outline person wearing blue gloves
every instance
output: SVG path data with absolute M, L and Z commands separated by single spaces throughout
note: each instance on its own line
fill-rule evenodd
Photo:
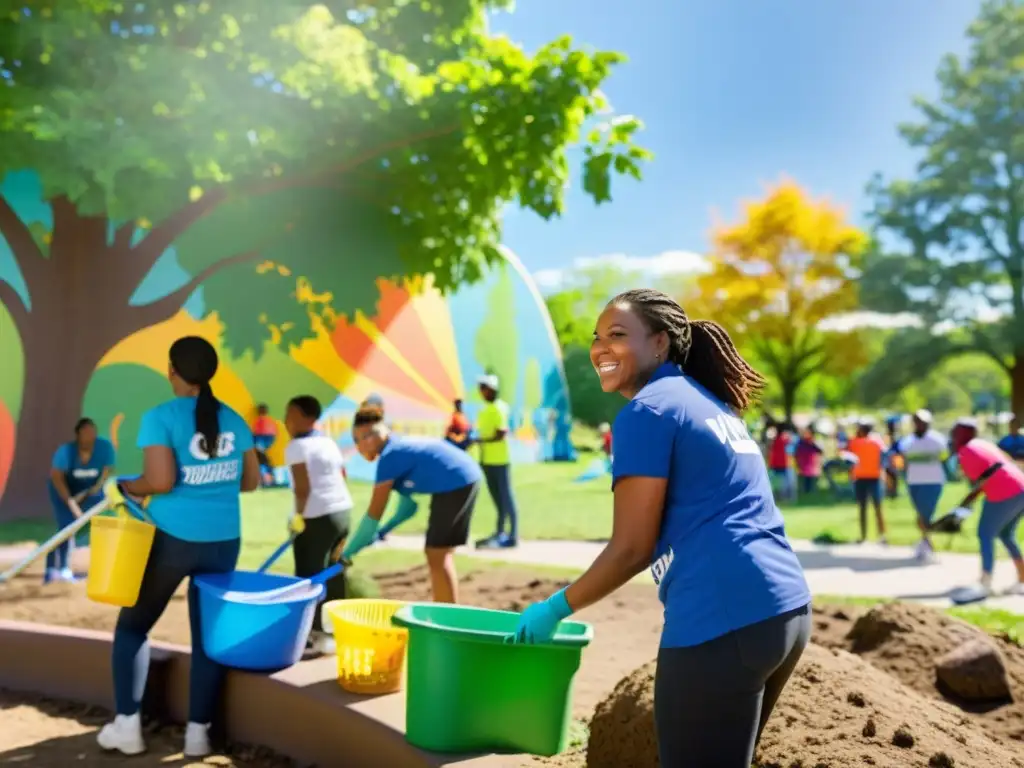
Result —
M 210 386 L 218 367 L 217 353 L 208 341 L 195 336 L 178 339 L 170 348 L 169 379 L 175 398 L 148 411 L 142 418 L 137 443 L 143 452 L 143 473 L 136 478 L 119 480 L 118 487 L 129 500 L 148 500 L 147 513 L 157 528 L 136 605 L 120 610 L 114 634 L 112 664 L 116 717 L 100 730 L 97 739 L 101 748 L 133 756 L 146 750 L 139 711 L 149 666 L 148 635 L 183 581 L 196 575 L 234 571 L 240 550 L 240 491 L 253 491 L 260 485 L 260 469 L 251 431 L 243 417 L 217 400 Z M 210 753 L 209 732 L 224 671 L 204 653 L 196 587 L 189 581 L 188 602 L 192 643 L 190 678 L 189 717 L 185 735 L 184 755 L 200 758 Z
M 415 494 L 431 495 L 425 550 L 434 602 L 458 603 L 457 575 L 454 560 L 454 549 L 467 543 L 471 520 L 483 475 L 479 465 L 463 450 L 440 438 L 393 435 L 383 422 L 383 411 L 379 407 L 363 406 L 355 415 L 353 421 L 353 438 L 359 452 L 366 461 L 377 461 L 375 483 L 368 509 L 343 550 L 342 559 L 348 561 L 374 541 L 392 489 L 405 497 Z
M 54 455 L 50 472 L 49 494 L 58 529 L 62 529 L 69 525 L 82 514 L 83 508 L 87 509 L 103 501 L 103 490 L 115 462 L 115 450 L 110 441 L 99 437 L 95 423 L 90 418 L 81 418 L 74 427 L 75 439 L 60 446 Z M 67 540 L 47 555 L 44 583 L 56 581 L 73 582 L 77 579 L 71 568 L 70 557 L 72 549 L 72 540 Z
M 552 638 L 560 621 L 611 594 L 649 565 L 664 606 L 664 623 L 655 678 L 655 721 L 662 768 L 749 768 L 760 733 L 809 640 L 811 630 L 810 593 L 800 564 L 787 539 L 761 453 L 740 417 L 764 388 L 766 380 L 742 359 L 725 330 L 711 321 L 691 321 L 673 298 L 652 289 L 637 289 L 615 296 L 599 317 L 590 354 L 604 392 L 618 392 L 629 400 L 614 422 L 613 492 L 614 514 L 610 541 L 588 570 L 571 585 L 522 612 L 513 643 L 544 643 Z

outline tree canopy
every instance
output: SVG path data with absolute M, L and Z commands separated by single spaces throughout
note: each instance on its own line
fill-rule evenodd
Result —
M 869 258 L 861 290 L 867 307 L 884 312 L 911 312 L 918 315 L 929 332 L 906 335 L 888 354 L 901 357 L 913 354 L 924 372 L 948 356 L 976 350 L 989 356 L 1014 377 L 1014 406 L 1024 407 L 1024 5 L 1017 0 L 986 0 L 977 19 L 968 27 L 969 50 L 965 57 L 946 55 L 937 72 L 939 95 L 935 100 L 916 99 L 918 119 L 900 126 L 900 136 L 920 157 L 914 175 L 907 179 L 875 179 L 870 188 L 874 199 L 872 215 L 884 247 Z M 944 336 L 952 326 L 961 330 L 955 337 Z M 907 348 L 913 341 L 920 347 L 913 353 Z
M 711 318 L 725 326 L 740 348 L 760 362 L 778 385 L 786 417 L 790 418 L 801 386 L 815 374 L 843 375 L 851 373 L 865 362 L 863 341 L 856 332 L 827 331 L 827 322 L 857 308 L 857 267 L 867 241 L 865 234 L 846 222 L 844 212 L 825 201 L 814 201 L 796 183 L 785 181 L 770 189 L 764 199 L 746 204 L 741 222 L 717 228 L 709 271 L 697 277 L 691 295 L 684 305 L 693 316 Z
M 580 49 L 566 35 L 529 54 L 507 38 L 488 34 L 485 13 L 508 3 L 484 0 L 386 0 L 254 3 L 238 0 L 126 3 L 119 0 L 41 0 L 0 16 L 0 178 L 12 170 L 33 169 L 41 177 L 45 198 L 54 205 L 54 230 L 73 214 L 109 221 L 122 245 L 130 244 L 137 283 L 171 245 L 195 279 L 146 314 L 151 321 L 205 283 L 208 305 L 226 304 L 228 338 L 237 349 L 259 350 L 269 324 L 285 342 L 309 333 L 311 316 L 330 321 L 330 312 L 373 308 L 373 283 L 332 280 L 338 260 L 378 258 L 381 276 L 430 273 L 441 290 L 478 278 L 498 257 L 501 208 L 516 203 L 546 218 L 561 214 L 571 173 L 567 149 L 579 140 L 586 146 L 581 185 L 598 203 L 609 200 L 612 174 L 638 176 L 649 153 L 632 143 L 639 121 L 612 115 L 599 87 L 623 56 Z M 28 241 L 29 222 L 18 222 L 11 206 L 0 197 L 0 229 L 11 244 L 30 290 L 40 283 L 34 259 L 52 257 Z M 273 266 L 260 272 L 244 307 L 232 311 L 238 276 L 213 279 L 224 268 L 247 261 Z M 0 282 L 0 297 L 21 321 L 32 301 Z M 294 302 L 298 278 L 306 277 L 309 300 Z M 252 312 L 254 299 L 266 304 L 265 312 Z

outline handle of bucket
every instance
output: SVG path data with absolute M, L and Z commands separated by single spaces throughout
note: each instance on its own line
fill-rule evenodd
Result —
M 262 565 L 258 568 L 258 572 L 262 573 L 267 571 L 273 563 L 277 561 L 292 544 L 297 536 L 297 534 L 291 534 L 287 540 L 280 545 L 278 547 Z
M 122 477 L 115 480 L 115 486 L 121 497 L 120 501 L 120 505 L 131 517 L 151 525 L 155 525 L 153 520 L 144 507 L 128 495 L 123 489 L 122 484 L 124 481 L 136 478 Z
M 297 582 L 273 589 L 259 592 L 241 593 L 234 596 L 235 602 L 258 603 L 269 602 L 280 598 L 292 592 L 297 592 L 315 585 L 318 586 L 340 574 L 345 569 L 340 563 L 336 563 L 312 577 Z

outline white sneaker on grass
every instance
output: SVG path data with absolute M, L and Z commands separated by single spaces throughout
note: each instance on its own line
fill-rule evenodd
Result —
M 137 713 L 133 715 L 116 715 L 114 720 L 104 726 L 97 735 L 97 743 L 103 749 L 109 751 L 116 751 L 128 756 L 141 754 L 147 749 L 143 738 L 141 716 Z
M 1024 596 L 1024 582 L 1017 582 L 1017 583 L 1008 588 L 1004 593 L 1005 595 L 1012 596 Z
M 209 731 L 210 725 L 191 722 L 186 725 L 184 747 L 183 752 L 186 757 L 205 757 L 213 753 L 209 738 Z

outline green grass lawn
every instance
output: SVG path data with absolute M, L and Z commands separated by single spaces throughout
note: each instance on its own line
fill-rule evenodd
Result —
M 526 539 L 600 540 L 608 536 L 611 530 L 612 498 L 607 477 L 585 483 L 572 482 L 592 459 L 590 454 L 577 463 L 544 463 L 514 466 L 512 470 L 516 501 L 520 516 L 520 535 Z M 809 540 L 825 535 L 836 541 L 854 541 L 858 536 L 857 511 L 852 501 L 835 502 L 824 492 L 784 507 L 787 530 L 791 538 Z M 247 552 L 268 553 L 283 539 L 286 519 L 291 503 L 291 492 L 286 489 L 271 489 L 245 495 L 243 499 L 244 534 Z M 905 492 L 901 488 L 901 498 L 884 502 L 890 542 L 897 544 L 913 544 L 919 539 L 914 516 Z M 52 522 L 44 520 L 0 524 L 0 544 L 29 540 L 42 540 L 52 533 Z M 478 502 L 472 525 L 472 538 L 479 538 L 493 533 L 497 514 L 488 494 L 483 492 Z M 962 552 L 978 552 L 974 530 L 977 520 L 977 514 L 967 524 L 964 532 L 955 537 L 939 536 L 936 541 L 939 548 Z M 944 494 L 938 514 L 951 510 L 967 491 L 964 485 L 950 485 Z M 423 533 L 426 525 L 427 500 L 423 498 L 420 512 L 401 529 L 400 533 Z M 369 499 L 370 485 L 353 481 L 351 485 L 358 518 Z

